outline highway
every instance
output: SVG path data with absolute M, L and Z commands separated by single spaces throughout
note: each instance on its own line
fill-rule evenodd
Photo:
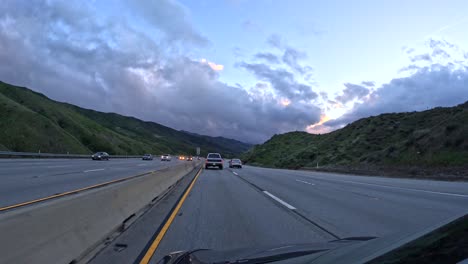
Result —
M 186 199 L 181 201 L 182 205 L 173 222 L 164 221 L 192 179 L 187 177 L 164 199 L 138 220 L 93 259 L 90 263 L 138 263 L 148 251 L 150 245 L 156 245 L 151 264 L 172 251 L 203 248 L 224 250 L 238 248 L 281 245 L 293 243 L 307 243 L 329 241 L 334 239 L 355 236 L 370 236 L 383 237 L 398 233 L 413 234 L 449 219 L 468 213 L 468 182 L 446 182 L 346 175 L 305 171 L 296 171 L 272 169 L 244 166 L 244 169 L 203 170 L 197 179 Z M 164 224 L 168 226 L 167 231 L 160 242 L 155 244 L 155 239 Z
M 108 161 L 94 161 L 90 159 L 0 159 L 0 208 L 3 207 L 16 204 L 82 188 L 155 170 L 156 170 L 182 162 L 175 159 L 169 162 L 161 162 L 157 157 L 152 161 L 144 161 L 140 159 L 111 159 Z

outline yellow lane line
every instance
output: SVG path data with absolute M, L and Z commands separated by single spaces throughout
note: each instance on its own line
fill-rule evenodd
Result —
M 195 183 L 202 171 L 202 167 L 200 169 L 192 182 L 186 191 L 183 195 L 181 199 L 167 221 L 166 222 L 159 233 L 151 244 L 151 245 L 140 262 L 140 264 L 148 264 L 162 240 L 171 225 L 183 204 L 186 199 L 191 191 Z
M 37 199 L 24 202 L 4 207 L 0 207 L 0 212 L 20 207 L 37 203 L 60 197 L 77 193 L 83 191 L 92 189 L 119 182 L 131 179 L 145 175 L 154 173 L 156 171 L 152 171 L 141 174 L 135 175 L 130 177 L 118 179 L 102 183 L 89 186 L 82 188 L 53 195 Z

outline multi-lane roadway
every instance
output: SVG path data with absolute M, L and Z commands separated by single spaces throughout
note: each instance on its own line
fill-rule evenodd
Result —
M 358 176 L 316 172 L 270 169 L 246 166 L 242 169 L 227 169 L 225 164 L 225 170 L 203 170 L 195 177 L 195 172 L 185 178 L 174 189 L 92 259 L 90 263 L 137 263 L 147 256 L 151 256 L 152 262 L 173 251 L 203 248 L 224 250 L 228 249 L 303 243 L 321 242 L 348 237 L 359 236 L 385 237 L 398 233 L 411 235 L 448 220 L 468 213 L 468 183 Z M 0 163 L 0 208 L 78 189 L 161 169 L 184 161 L 161 162 L 157 159 L 148 162 L 137 159 L 112 159 L 108 161 L 96 161 L 80 159 L 2 159 Z M 179 210 L 174 214 L 176 204 L 180 204 Z M 168 222 L 170 214 L 176 216 Z
M 242 169 L 203 170 L 197 179 L 173 221 L 167 222 L 167 216 L 191 181 L 187 178 L 172 193 L 135 223 L 92 260 L 91 263 L 131 263 L 140 261 L 148 252 L 153 244 L 152 262 L 173 251 L 206 248 L 223 250 L 227 249 L 329 241 L 335 239 L 356 236 L 366 236 L 385 237 L 394 234 L 415 234 L 430 227 L 464 214 L 468 213 L 468 182 L 447 182 L 371 177 L 300 171 L 269 169 L 246 166 Z M 169 228 L 160 241 L 155 244 L 155 239 L 161 231 L 164 224 Z
M 0 159 L 0 208 L 46 197 L 56 194 L 75 190 L 147 172 L 160 169 L 177 164 L 179 161 L 175 159 L 169 162 L 162 162 L 156 158 L 152 161 L 144 161 L 140 159 L 111 159 L 108 161 L 94 161 L 90 159 Z

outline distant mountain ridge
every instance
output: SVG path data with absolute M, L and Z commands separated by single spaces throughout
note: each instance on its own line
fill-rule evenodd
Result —
M 71 104 L 54 101 L 42 94 L 23 87 L 14 86 L 0 81 L 0 150 L 41 152 L 86 154 L 97 151 L 106 151 L 111 154 L 130 155 L 139 155 L 145 153 L 159 154 L 164 153 L 194 155 L 196 147 L 200 147 L 203 155 L 209 152 L 219 152 L 227 156 L 234 156 L 246 151 L 250 148 L 251 144 L 221 137 L 213 137 L 180 131 L 153 122 L 143 121 L 133 117 L 124 116 L 114 113 L 105 113 L 79 107 Z
M 358 120 L 340 129 L 327 134 L 317 135 L 300 132 L 292 132 L 274 136 L 263 144 L 257 145 L 242 157 L 251 164 L 263 166 L 283 168 L 303 168 L 328 167 L 365 168 L 377 165 L 385 168 L 408 167 L 414 166 L 419 168 L 450 167 L 462 167 L 468 169 L 468 102 L 452 107 L 438 107 L 427 111 L 383 114 Z M 456 173 L 461 171 L 457 168 Z

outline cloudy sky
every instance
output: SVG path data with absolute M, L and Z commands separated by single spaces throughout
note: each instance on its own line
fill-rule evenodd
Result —
M 468 1 L 393 0 L 389 1 L 331 1 L 227 0 L 177 0 L 130 1 L 118 0 L 68 1 L 2 0 L 0 7 L 0 80 L 39 91 L 54 99 L 101 111 L 114 112 L 160 123 L 178 129 L 215 136 L 223 136 L 254 143 L 262 142 L 274 134 L 297 130 L 319 133 L 331 131 L 357 119 L 386 112 L 425 110 L 437 106 L 452 106 L 468 100 Z

